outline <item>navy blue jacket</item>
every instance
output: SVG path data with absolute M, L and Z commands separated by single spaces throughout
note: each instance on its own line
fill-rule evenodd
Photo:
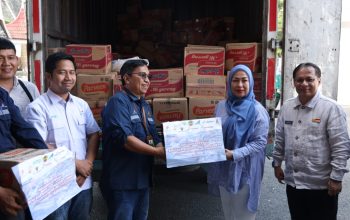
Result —
M 23 147 L 32 148 L 43 149 L 48 148 L 38 132 L 32 125 L 25 121 L 23 117 L 22 117 L 18 108 L 10 97 L 7 91 L 0 87 L 0 153 L 6 152 L 16 148 L 16 146 L 12 137 L 13 136 Z
M 141 108 L 144 106 L 148 130 L 152 135 L 156 146 L 160 141 L 156 131 L 153 115 L 150 107 L 144 98 L 139 99 L 125 89 L 123 92 L 119 92 L 109 100 L 102 114 L 103 124 L 102 130 L 103 140 L 103 171 L 100 183 L 102 190 L 106 189 L 106 194 L 110 190 L 127 190 L 144 189 L 151 186 L 152 176 L 153 156 L 141 154 L 129 151 L 124 146 L 128 135 L 132 135 L 147 143 L 146 138 L 146 133 L 142 123 L 143 119 Z

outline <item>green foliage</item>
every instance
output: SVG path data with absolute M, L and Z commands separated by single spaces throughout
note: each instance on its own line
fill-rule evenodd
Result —
M 283 24 L 284 10 L 284 0 L 278 0 L 278 7 L 277 28 L 277 39 L 278 41 L 282 41 L 283 39 Z M 282 48 L 277 48 L 276 52 L 276 56 L 278 57 L 282 57 Z

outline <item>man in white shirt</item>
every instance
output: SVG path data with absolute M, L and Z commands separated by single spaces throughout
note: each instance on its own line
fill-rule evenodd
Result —
M 276 145 L 273 154 L 273 165 L 276 177 L 281 184 L 284 181 L 287 185 L 286 189 L 291 219 L 323 219 L 332 220 L 337 218 L 338 196 L 342 188 L 342 178 L 347 171 L 346 164 L 350 154 L 350 143 L 347 128 L 346 115 L 342 108 L 333 100 L 322 95 L 318 90 L 321 80 L 321 71 L 319 67 L 312 63 L 302 63 L 296 67 L 293 73 L 293 78 L 298 97 L 289 100 L 284 103 L 279 114 L 276 130 Z M 286 168 L 282 171 L 281 164 L 284 159 Z
M 16 48 L 12 42 L 5 38 L 0 38 L 0 86 L 8 92 L 10 96 L 14 101 L 15 105 L 19 108 L 22 116 L 24 116 L 27 105 L 32 101 L 37 98 L 40 94 L 37 88 L 33 83 L 26 81 L 21 81 L 15 76 L 18 69 L 19 63 L 19 59 L 16 55 Z
M 54 53 L 48 57 L 45 64 L 46 76 L 49 82 L 49 87 L 47 92 L 28 105 L 27 110 L 26 119 L 35 126 L 35 127 L 49 146 L 54 147 L 66 147 L 70 150 L 75 153 L 76 159 L 77 182 L 83 191 L 52 213 L 45 219 L 89 219 L 92 205 L 92 182 L 91 173 L 93 166 L 93 162 L 97 153 L 99 142 L 99 133 L 100 129 L 93 117 L 92 113 L 87 103 L 83 100 L 69 93 L 76 83 L 76 68 L 73 57 L 64 53 Z

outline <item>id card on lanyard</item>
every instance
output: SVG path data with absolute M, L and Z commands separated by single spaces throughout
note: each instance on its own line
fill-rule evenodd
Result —
M 144 108 L 145 107 L 141 104 L 142 108 L 141 106 L 142 115 L 143 121 L 142 119 L 142 124 L 146 132 L 146 138 L 147 144 L 152 145 L 150 146 L 155 146 L 152 135 L 150 133 L 148 129 L 146 120 L 146 116 Z M 134 105 L 135 111 L 137 110 L 138 106 L 137 107 L 135 103 L 133 103 Z
M 156 146 L 154 144 L 153 138 L 148 129 L 146 121 L 146 116 L 145 111 L 143 105 L 142 107 L 143 121 L 143 125 L 147 134 L 146 139 L 148 144 L 152 146 Z

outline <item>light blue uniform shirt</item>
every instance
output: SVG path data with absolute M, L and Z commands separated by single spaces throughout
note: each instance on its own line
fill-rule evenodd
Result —
M 65 146 L 70 150 L 75 153 L 76 159 L 81 160 L 86 159 L 87 147 L 87 135 L 100 131 L 100 129 L 94 118 L 92 113 L 87 103 L 82 99 L 70 94 L 67 102 L 50 90 L 45 93 L 28 105 L 26 113 L 26 120 L 34 125 L 46 143 L 53 144 L 57 147 Z M 82 187 L 83 190 L 91 188 L 92 184 L 91 175 L 86 180 Z

